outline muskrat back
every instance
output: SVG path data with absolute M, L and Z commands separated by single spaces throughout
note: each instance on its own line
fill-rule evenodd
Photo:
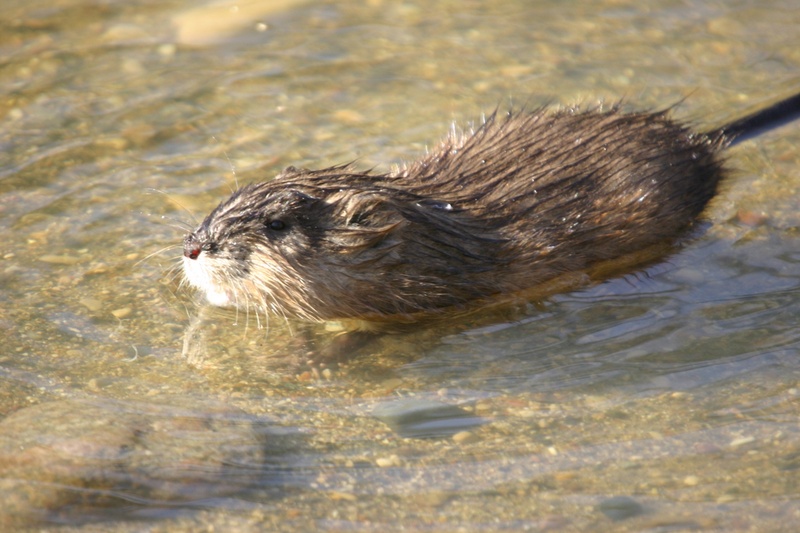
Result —
M 316 321 L 341 318 L 398 319 L 467 305 L 476 300 L 526 290 L 570 273 L 582 273 L 602 263 L 681 237 L 695 222 L 727 174 L 719 151 L 737 139 L 800 114 L 800 95 L 708 133 L 697 133 L 663 113 L 623 113 L 619 109 L 580 111 L 574 109 L 493 114 L 470 134 L 452 134 L 428 155 L 391 173 L 360 172 L 348 165 L 319 170 L 288 168 L 271 181 L 244 186 L 210 213 L 184 241 L 184 270 L 189 283 L 203 291 L 211 304 L 248 308 Z

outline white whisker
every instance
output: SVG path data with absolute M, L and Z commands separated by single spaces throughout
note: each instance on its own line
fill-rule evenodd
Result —
M 174 248 L 179 248 L 180 245 L 175 244 L 171 244 L 163 247 L 147 255 L 143 258 L 135 262 L 133 265 L 134 268 L 138 268 L 141 264 L 153 258 L 154 257 Z
M 177 221 L 184 225 L 179 228 L 183 231 L 190 231 L 193 227 L 198 225 L 199 221 L 194 213 L 184 205 L 178 201 L 169 193 L 160 189 L 148 188 L 148 192 L 160 194 L 167 197 L 172 202 L 185 212 L 193 222 L 192 224 L 179 221 Z M 163 216 L 162 216 L 162 218 L 168 218 Z

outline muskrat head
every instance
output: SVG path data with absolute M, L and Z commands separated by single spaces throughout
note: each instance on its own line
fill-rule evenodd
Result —
M 313 320 L 319 320 L 364 314 L 364 309 L 349 309 L 364 296 L 360 281 L 379 278 L 379 270 L 398 241 L 393 236 L 403 225 L 404 219 L 400 212 L 384 199 L 379 191 L 336 187 L 326 188 L 274 181 L 243 187 L 212 211 L 197 229 L 184 238 L 183 266 L 186 278 L 191 285 L 201 290 L 212 305 L 246 308 L 252 307 L 260 311 Z

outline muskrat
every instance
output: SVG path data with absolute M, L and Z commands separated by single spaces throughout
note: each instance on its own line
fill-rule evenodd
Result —
M 420 159 L 389 173 L 360 172 L 349 165 L 313 170 L 290 167 L 268 182 L 246 185 L 216 207 L 183 241 L 185 278 L 204 293 L 210 303 L 316 321 L 334 319 L 407 320 L 452 308 L 461 309 L 478 300 L 533 288 L 566 274 L 586 272 L 598 265 L 684 236 L 697 220 L 726 175 L 721 150 L 800 116 L 800 93 L 754 114 L 701 134 L 670 117 L 668 112 L 622 112 L 617 105 L 608 110 L 544 109 L 493 114 L 470 134 L 451 133 L 437 148 Z

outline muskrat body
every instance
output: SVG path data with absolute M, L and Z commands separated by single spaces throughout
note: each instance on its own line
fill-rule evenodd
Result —
M 219 205 L 184 241 L 184 270 L 189 283 L 203 291 L 211 304 L 244 308 L 315 321 L 333 319 L 398 320 L 455 307 L 460 309 L 477 300 L 529 289 L 570 273 L 586 272 L 597 265 L 686 235 L 727 175 L 720 153 L 727 145 L 795 117 L 800 111 L 800 95 L 708 133 L 697 133 L 662 112 L 623 113 L 619 109 L 516 112 L 490 116 L 471 134 L 452 134 L 428 155 L 391 173 L 360 172 L 347 165 L 314 171 L 290 167 L 269 182 L 244 186 Z

